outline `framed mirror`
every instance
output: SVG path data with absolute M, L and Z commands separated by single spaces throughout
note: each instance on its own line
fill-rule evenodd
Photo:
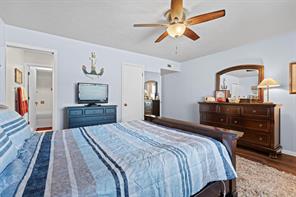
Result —
M 153 80 L 148 80 L 150 81 L 146 81 L 144 85 L 145 93 L 144 98 L 147 100 L 155 100 L 159 99 L 158 96 L 158 82 Z
M 216 73 L 216 90 L 227 90 L 230 94 L 229 96 L 232 98 L 239 98 L 243 101 L 249 102 L 251 101 L 260 102 L 264 102 L 264 90 L 257 88 L 258 84 L 264 79 L 264 65 L 240 65 L 228 68 L 227 68 Z

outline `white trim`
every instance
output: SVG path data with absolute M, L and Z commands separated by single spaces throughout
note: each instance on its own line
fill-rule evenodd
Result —
M 36 63 L 38 64 L 34 63 L 26 62 L 26 64 L 30 66 L 40 67 L 44 68 L 42 67 L 47 68 L 53 68 L 53 65 L 45 64 L 44 64 Z
M 282 153 L 292 156 L 295 156 L 296 158 L 296 152 L 291 151 L 287 150 L 282 150 Z
M 58 103 L 57 105 L 58 97 L 58 93 L 57 89 L 58 85 L 58 79 L 57 75 L 58 73 L 57 69 L 58 59 L 57 61 L 58 54 L 57 50 L 33 46 L 19 43 L 11 42 L 5 42 L 5 90 L 6 88 L 6 51 L 7 47 L 13 47 L 25 49 L 28 49 L 50 53 L 53 55 L 54 59 L 54 64 L 52 65 L 53 75 L 52 73 L 53 85 L 53 116 L 53 120 L 52 124 L 53 130 L 57 130 L 58 126 L 57 124 L 58 116 Z

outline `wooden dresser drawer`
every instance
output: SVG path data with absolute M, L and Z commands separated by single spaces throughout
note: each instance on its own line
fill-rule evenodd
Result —
M 268 147 L 270 144 L 270 136 L 264 133 L 259 132 L 253 133 L 255 132 L 244 132 L 244 134 L 242 138 L 240 139 L 243 141 L 250 143 L 260 145 L 264 145 L 262 146 Z
M 237 106 L 231 106 L 223 105 L 219 107 L 221 113 L 223 113 L 235 115 L 240 115 L 241 113 L 241 107 Z
M 230 117 L 230 122 L 228 123 L 232 126 L 246 128 L 252 130 L 258 130 L 268 132 L 270 132 L 270 122 L 268 120 L 252 119 L 247 119 L 232 117 Z
M 202 117 L 204 117 L 203 121 L 215 123 L 225 124 L 227 123 L 227 119 L 226 115 L 221 114 L 217 113 L 207 113 Z
M 275 157 L 277 153 L 281 151 L 280 138 L 280 111 L 281 105 L 264 103 L 260 104 L 260 103 L 213 103 L 200 102 L 200 123 L 207 125 L 244 132 L 243 137 L 238 140 L 238 145 L 250 148 L 264 152 L 269 152 L 271 157 Z
M 206 104 L 204 105 L 200 105 L 200 111 L 203 112 L 217 112 L 217 105 L 213 104 Z
M 253 116 L 262 117 L 269 117 L 270 115 L 270 109 L 268 108 L 256 106 L 244 106 L 242 109 L 242 115 L 245 116 L 251 116 L 255 117 Z

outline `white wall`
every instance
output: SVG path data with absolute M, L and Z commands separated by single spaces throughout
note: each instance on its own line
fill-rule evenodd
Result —
M 109 99 L 110 103 L 118 105 L 118 120 L 121 120 L 121 68 L 122 64 L 127 63 L 142 65 L 145 65 L 145 71 L 160 72 L 160 68 L 165 68 L 169 64 L 175 65 L 178 69 L 179 64 L 171 61 L 144 55 L 92 44 L 65 38 L 42 33 L 7 25 L 5 25 L 5 38 L 7 42 L 19 43 L 32 46 L 56 50 L 57 52 L 57 58 L 56 75 L 58 85 L 56 89 L 58 97 L 57 102 L 57 122 L 58 128 L 62 128 L 64 120 L 64 107 L 75 105 L 75 84 L 78 82 L 96 82 L 109 84 Z M 97 65 L 105 68 L 105 73 L 102 77 L 95 80 L 91 80 L 82 73 L 81 68 L 81 64 L 89 65 L 89 56 L 92 51 L 95 51 L 97 55 Z
M 215 73 L 225 68 L 236 65 L 243 64 L 264 64 L 265 68 L 265 77 L 272 77 L 280 82 L 281 87 L 276 89 L 271 89 L 271 99 L 276 103 L 282 104 L 281 125 L 281 143 L 284 149 L 296 152 L 296 95 L 292 95 L 288 94 L 289 75 L 288 67 L 289 63 L 296 60 L 296 32 L 291 33 L 269 39 L 229 50 L 215 54 L 203 57 L 182 63 L 181 72 L 164 76 L 162 81 L 163 85 L 163 115 L 166 116 L 195 122 L 199 121 L 198 105 L 197 102 L 202 100 L 203 96 L 213 95 L 215 87 Z
M 8 47 L 6 51 L 6 85 L 5 90 L 6 88 L 6 99 L 5 97 L 6 103 L 10 109 L 16 109 L 15 105 L 16 95 L 16 89 L 17 87 L 21 87 L 25 88 L 26 86 L 25 80 L 24 57 L 24 51 L 21 49 Z M 15 82 L 15 70 L 16 68 L 20 70 L 22 73 L 22 84 L 19 84 Z
M 4 95 L 5 89 L 5 81 L 2 80 L 5 79 L 5 66 L 4 68 L 5 62 L 5 47 L 4 28 L 4 23 L 0 17 L 0 103 L 4 103 L 5 101 L 5 93 Z

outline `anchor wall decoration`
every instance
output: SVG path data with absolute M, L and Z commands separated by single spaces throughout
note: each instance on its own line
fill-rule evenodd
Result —
M 85 75 L 91 78 L 95 77 L 99 77 L 103 75 L 104 73 L 104 68 L 101 68 L 99 72 L 96 71 L 96 56 L 95 52 L 91 52 L 91 57 L 90 55 L 89 59 L 91 62 L 91 68 L 90 73 L 88 70 L 87 72 L 87 67 L 84 65 L 82 65 L 82 70 Z

